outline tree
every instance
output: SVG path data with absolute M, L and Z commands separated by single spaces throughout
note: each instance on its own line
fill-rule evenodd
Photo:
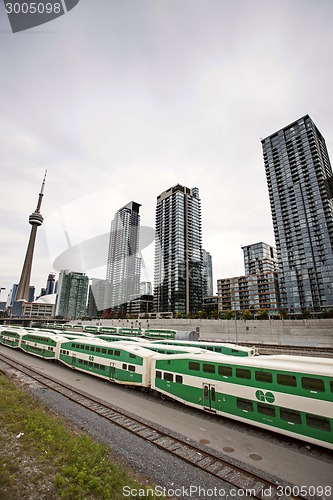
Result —
M 242 315 L 242 319 L 247 320 L 247 319 L 251 319 L 252 317 L 252 315 L 250 311 L 246 309 L 244 311 L 243 309 Z
M 225 318 L 228 319 L 233 319 L 235 315 L 234 311 L 232 310 L 230 310 L 225 313 Z
M 217 309 L 216 310 L 212 310 L 211 313 L 211 318 L 214 319 L 218 319 L 219 315 L 219 313 Z
M 182 317 L 182 313 L 178 311 L 179 312 L 177 312 L 175 317 L 177 318 L 175 319 L 181 319 Z
M 260 309 L 262 310 L 257 311 L 257 315 L 258 319 L 263 320 L 267 320 L 269 318 L 268 311 L 265 309 Z

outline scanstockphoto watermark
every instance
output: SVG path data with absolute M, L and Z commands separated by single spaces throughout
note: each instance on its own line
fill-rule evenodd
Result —
M 278 485 L 274 488 L 270 486 L 266 488 L 262 488 L 259 492 L 254 488 L 233 488 L 226 490 L 223 488 L 206 488 L 196 485 L 178 487 L 163 487 L 158 485 L 153 488 L 145 488 L 137 489 L 126 486 L 123 487 L 123 496 L 126 498 L 156 498 L 160 497 L 187 498 L 219 499 L 228 498 L 233 498 L 238 499 L 256 497 L 260 496 L 267 499 L 279 497 L 284 498 L 293 498 L 296 496 L 303 496 L 309 498 L 326 498 L 331 497 L 332 491 L 332 486 L 286 486 Z
M 241 489 L 233 488 L 229 490 L 215 487 L 213 488 L 206 488 L 196 485 L 191 485 L 187 487 L 184 486 L 180 487 L 163 487 L 158 485 L 153 488 L 145 488 L 137 489 L 126 486 L 123 487 L 123 496 L 126 498 L 157 498 L 161 497 L 180 498 L 201 498 L 205 499 L 209 498 L 214 499 L 220 499 L 228 497 L 232 497 L 237 499 L 240 498 L 252 497 L 256 495 L 256 489 Z M 269 495 L 269 491 L 265 496 Z
M 23 31 L 49 22 L 67 13 L 75 7 L 79 2 L 79 0 L 39 0 L 33 1 L 15 0 L 3 0 L 5 8 L 13 33 Z

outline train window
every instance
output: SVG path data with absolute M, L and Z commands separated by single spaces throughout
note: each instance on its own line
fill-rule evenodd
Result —
M 161 379 L 162 377 L 162 372 L 160 371 L 156 371 L 156 378 Z
M 297 411 L 284 408 L 280 408 L 280 418 L 289 422 L 299 424 L 301 423 L 301 416 L 299 412 Z
M 99 352 L 102 350 L 98 347 L 96 347 L 96 352 L 100 353 Z
M 183 377 L 179 375 L 176 375 L 175 378 L 176 383 L 178 383 L 182 384 L 183 382 Z
M 88 365 L 88 361 L 86 360 L 84 360 L 84 365 L 87 366 Z
M 93 362 L 89 362 L 89 367 L 93 367 L 94 362 L 93 364 Z
M 331 381 L 330 384 L 330 389 L 333 394 L 333 381 Z
M 223 376 L 226 377 L 232 376 L 232 368 L 228 366 L 226 366 L 220 365 L 218 368 L 218 373 Z
M 89 345 L 85 346 L 85 350 L 89 350 L 89 346 L 87 346 Z
M 211 390 L 211 401 L 215 401 L 216 399 L 216 392 L 214 387 L 212 387 Z
M 83 350 L 84 350 L 84 345 L 80 345 L 80 349 Z
M 197 362 L 189 362 L 189 369 L 192 370 L 199 371 L 200 369 L 200 364 Z
M 237 398 L 237 407 L 240 409 L 247 411 L 253 411 L 253 402 L 249 400 L 240 398 Z
M 278 384 L 287 386 L 296 387 L 297 385 L 296 377 L 292 375 L 282 374 L 278 374 L 277 376 L 277 380 Z
M 203 372 L 210 373 L 215 373 L 215 366 L 210 364 L 203 364 Z
M 133 365 L 128 365 L 128 370 L 132 372 L 135 372 L 135 366 Z
M 75 348 L 76 346 L 73 342 L 71 345 L 72 348 Z
M 120 351 L 119 350 L 115 350 L 114 353 L 115 356 L 120 356 Z
M 75 344 L 75 348 L 80 348 L 80 345 L 79 344 Z
M 105 354 L 107 353 L 107 349 L 106 348 L 102 348 L 102 353 Z
M 90 346 L 90 351 L 95 351 L 95 347 L 94 346 Z
M 238 368 L 236 368 L 236 375 L 238 378 L 247 379 L 251 379 L 251 374 L 250 370 Z
M 100 365 L 100 370 L 104 371 L 105 370 L 105 366 L 104 365 Z
M 256 371 L 255 374 L 255 379 L 258 381 L 269 383 L 272 383 L 272 375 L 270 372 L 260 371 Z
M 330 423 L 328 419 L 326 418 L 308 414 L 306 416 L 306 421 L 308 426 L 314 428 L 330 432 Z
M 275 417 L 275 409 L 273 406 L 262 403 L 258 403 L 257 405 L 257 409 L 258 413 L 272 417 Z
M 221 353 L 221 348 L 220 347 L 216 347 L 215 350 L 215 352 L 220 353 Z
M 122 369 L 127 370 L 127 364 L 122 364 Z
M 309 390 L 319 392 L 324 392 L 325 389 L 323 380 L 314 378 L 306 377 L 302 377 L 302 387 Z
M 109 355 L 113 355 L 113 350 L 112 349 L 108 349 L 108 353 Z
M 130 358 L 134 358 L 135 360 L 136 356 L 136 355 L 131 353 L 129 355 Z
M 172 382 L 173 380 L 173 374 L 171 373 L 165 372 L 164 375 L 164 380 Z
M 208 347 L 207 345 L 207 350 L 213 351 L 215 349 L 212 347 Z

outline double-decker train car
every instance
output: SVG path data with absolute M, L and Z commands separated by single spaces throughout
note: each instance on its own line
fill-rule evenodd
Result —
M 145 348 L 155 352 L 155 353 L 166 354 L 180 354 L 184 353 L 201 354 L 205 354 L 206 352 L 205 350 L 198 347 L 193 347 L 185 345 L 179 346 L 178 344 L 174 345 L 170 345 L 166 340 L 166 343 L 157 342 L 145 340 L 143 344 L 142 344 Z M 144 340 L 143 338 L 139 340 Z
M 18 350 L 21 346 L 21 341 L 22 335 L 28 333 L 28 331 L 22 328 L 18 327 L 17 328 L 13 327 L 5 327 L 7 328 L 2 328 L 0 331 L 0 343 L 4 345 L 6 345 L 12 348 L 17 348 Z
M 206 341 L 196 341 L 174 340 L 168 340 L 167 342 L 169 345 L 182 346 L 186 346 L 195 347 L 217 353 L 236 356 L 252 356 L 257 355 L 257 351 L 255 347 L 251 347 L 241 346 L 235 344 L 229 343 L 214 342 Z M 155 343 L 157 344 L 166 342 L 162 340 L 156 340 Z
M 197 356 L 191 356 L 187 354 L 171 355 L 156 355 L 152 361 L 152 388 L 185 404 L 280 433 L 333 449 L 333 366 L 329 359 L 291 356 L 263 356 L 240 358 L 229 356 L 218 357 L 208 354 Z
M 100 334 L 95 336 L 95 338 L 100 338 L 98 339 L 104 340 L 108 342 L 123 341 L 128 342 L 126 341 L 133 342 L 143 343 L 147 342 L 147 340 L 140 337 L 136 337 L 122 335 L 112 334 Z
M 88 340 L 81 338 L 73 341 L 65 341 L 61 342 L 59 354 L 59 361 L 64 364 L 72 368 L 121 384 L 144 387 L 149 389 L 151 381 L 151 358 L 155 353 L 134 342 L 107 342 L 97 338 Z
M 59 334 L 50 333 L 46 333 L 35 331 L 36 332 L 29 331 L 31 332 L 25 333 L 21 336 L 20 348 L 24 351 L 35 356 L 47 359 L 57 360 L 58 358 L 60 345 L 61 341 L 67 340 L 65 339 L 67 338 Z

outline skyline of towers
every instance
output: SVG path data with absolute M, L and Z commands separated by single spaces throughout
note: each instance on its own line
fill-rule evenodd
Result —
M 40 212 L 45 184 L 46 175 L 47 171 L 45 171 L 44 177 L 38 199 L 36 210 L 29 217 L 29 222 L 32 226 L 25 258 L 20 279 L 16 296 L 16 300 L 29 300 L 29 290 L 33 257 L 35 243 L 37 231 L 37 228 L 43 224 L 43 218 Z
M 261 140 L 276 244 L 276 248 L 261 242 L 243 247 L 246 277 L 265 274 L 279 273 L 280 307 L 294 313 L 300 313 L 305 310 L 316 312 L 333 307 L 333 174 L 324 138 L 308 114 L 289 125 Z M 179 312 L 183 315 L 196 312 L 201 308 L 203 295 L 210 295 L 211 285 L 207 270 L 211 268 L 210 254 L 202 249 L 201 208 L 198 188 L 190 189 L 178 184 L 163 192 L 157 197 L 156 212 L 156 242 L 154 269 L 154 303 L 156 312 Z M 139 232 L 140 227 L 139 204 L 132 201 L 117 211 L 111 224 L 106 280 L 109 284 L 103 306 L 107 308 L 119 307 L 140 294 L 140 283 Z M 40 212 L 46 177 L 45 173 L 35 212 L 30 215 L 29 222 L 32 226 L 16 300 L 29 300 L 28 293 L 37 228 L 44 222 Z M 275 285 L 275 281 L 256 283 L 252 277 L 246 286 L 254 292 L 259 286 L 263 289 Z M 266 302 L 269 308 L 275 302 L 271 300 Z M 99 283 L 99 296 L 103 284 Z
M 319 311 L 333 306 L 333 183 L 332 170 L 324 138 L 308 114 L 301 118 L 262 140 L 262 145 L 276 245 L 279 263 L 279 282 L 281 307 L 293 313 L 298 313 L 304 310 Z
M 202 240 L 201 217 L 201 206 L 198 188 L 188 188 L 178 184 L 159 194 L 157 198 L 156 212 L 155 235 L 154 292 L 154 311 L 159 312 L 178 312 L 184 315 L 196 312 L 201 308 L 203 291 L 202 286 Z
M 111 223 L 109 245 L 107 263 L 106 282 L 107 280 L 106 291 L 105 309 L 126 309 L 126 303 L 140 294 L 141 259 L 138 257 L 139 247 L 140 221 L 139 209 L 141 204 L 131 201 L 117 211 Z

